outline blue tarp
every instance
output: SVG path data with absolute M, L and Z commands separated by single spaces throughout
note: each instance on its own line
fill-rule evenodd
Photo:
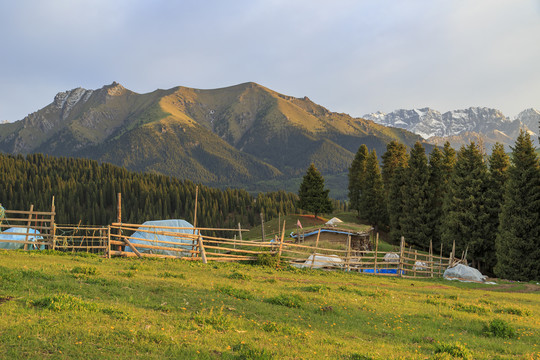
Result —
M 129 239 L 130 243 L 149 245 L 172 248 L 176 248 L 184 250 L 191 250 L 193 245 L 195 244 L 193 239 L 189 237 L 184 237 L 176 235 L 160 235 L 155 233 L 164 232 L 183 234 L 194 234 L 195 230 L 183 229 L 171 229 L 166 227 L 189 228 L 193 228 L 193 225 L 184 220 L 174 219 L 168 220 L 147 221 L 138 229 L 141 230 L 152 231 L 150 232 L 136 231 Z M 181 257 L 190 255 L 186 252 L 168 250 L 148 249 L 137 247 L 137 250 L 142 253 L 147 253 L 169 255 Z M 125 250 L 129 252 L 133 252 L 130 246 L 126 246 Z M 179 245 L 173 244 L 160 243 L 159 241 L 173 242 Z M 151 227 L 144 227 L 144 225 L 153 226 Z M 160 228 L 159 226 L 163 226 L 165 228 Z
M 377 269 L 376 273 L 387 274 L 397 274 L 399 270 L 395 269 Z M 375 273 L 375 269 L 363 269 L 362 272 L 367 273 Z
M 39 236 L 40 232 L 37 230 L 17 227 L 13 227 L 7 229 L 0 233 L 0 240 L 26 241 L 26 234 L 29 233 L 28 237 L 28 241 L 39 241 L 43 240 L 43 236 Z M 24 249 L 24 243 L 10 242 L 5 242 L 1 241 L 0 244 L 0 249 Z M 31 245 L 27 248 L 32 249 L 38 248 L 41 250 L 45 249 L 44 245 Z M 9 233 L 17 233 L 15 234 L 7 234 Z

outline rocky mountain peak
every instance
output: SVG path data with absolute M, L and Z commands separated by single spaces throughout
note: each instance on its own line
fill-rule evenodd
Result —
M 80 101 L 86 102 L 90 97 L 94 91 L 79 87 L 74 89 L 63 92 L 59 92 L 55 97 L 52 105 L 61 110 L 63 119 L 67 118 L 73 107 Z
M 115 81 L 113 81 L 113 83 L 109 85 L 102 87 L 108 92 L 106 93 L 110 96 L 119 96 L 124 94 L 127 90 L 127 89 L 120 84 Z

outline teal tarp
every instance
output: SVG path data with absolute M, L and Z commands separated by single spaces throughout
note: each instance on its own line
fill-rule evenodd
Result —
M 184 220 L 174 219 L 168 220 L 148 221 L 142 224 L 142 226 L 128 239 L 131 243 L 173 248 L 177 248 L 180 250 L 191 250 L 194 244 L 195 244 L 193 239 L 188 237 L 182 237 L 181 234 L 194 234 L 195 230 L 183 229 L 170 229 L 167 227 L 188 228 L 193 228 L 193 225 Z M 142 253 L 147 253 L 169 255 L 181 257 L 189 256 L 188 252 L 168 250 L 145 249 L 137 246 L 137 250 Z M 164 232 L 175 233 L 170 235 L 159 235 L 158 232 Z M 159 241 L 173 242 L 177 244 L 167 244 L 161 243 Z M 126 246 L 125 251 L 132 252 L 132 249 L 128 246 Z M 153 227 L 144 227 L 144 225 L 151 226 Z M 146 230 L 144 232 L 139 230 Z
M 40 241 L 44 238 L 38 234 L 40 234 L 39 230 L 16 227 L 12 227 L 7 229 L 0 233 L 0 240 L 25 241 L 26 239 L 26 234 L 29 233 L 28 237 L 28 241 Z M 8 242 L 0 241 L 0 249 L 24 249 L 24 243 Z M 28 246 L 29 249 L 33 249 L 38 248 L 38 245 Z M 40 245 L 38 249 L 42 250 L 44 249 L 44 245 Z

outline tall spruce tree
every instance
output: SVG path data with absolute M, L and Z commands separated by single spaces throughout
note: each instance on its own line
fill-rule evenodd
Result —
M 487 237 L 488 245 L 492 250 L 485 253 L 485 265 L 484 272 L 489 275 L 493 275 L 496 263 L 495 240 L 498 232 L 499 224 L 499 218 L 503 201 L 505 189 L 505 184 L 508 177 L 508 169 L 510 165 L 509 156 L 505 153 L 504 146 L 497 142 L 493 147 L 491 156 L 489 158 L 489 186 L 487 194 L 487 200 L 486 204 L 489 215 L 489 233 Z
M 462 146 L 457 155 L 457 160 L 449 183 L 447 195 L 444 204 L 444 218 L 442 228 L 442 241 L 449 248 L 455 240 L 457 255 L 468 247 L 468 259 L 472 259 L 473 265 L 483 272 L 486 262 L 486 253 L 491 251 L 489 237 L 489 213 L 486 207 L 487 193 L 489 182 L 487 169 L 480 148 L 472 141 L 467 147 Z
M 383 188 L 383 182 L 375 149 L 369 153 L 366 163 L 366 170 L 364 178 L 363 189 L 360 199 L 360 206 L 363 217 L 371 224 L 377 228 L 386 219 L 386 201 Z
M 399 221 L 402 233 L 408 243 L 412 244 L 425 249 L 429 248 L 430 231 L 429 222 L 429 177 L 428 163 L 424 147 L 420 142 L 416 142 L 411 152 L 406 173 L 407 182 L 403 188 L 403 210 Z
M 299 198 L 298 207 L 304 210 L 314 213 L 315 217 L 319 214 L 332 212 L 333 210 L 332 204 L 329 198 L 329 190 L 324 188 L 324 179 L 313 163 L 312 163 L 303 178 L 298 194 Z
M 407 149 L 405 145 L 398 142 L 394 140 L 387 144 L 387 150 L 382 156 L 382 177 L 385 190 L 386 194 L 388 195 L 392 178 L 396 169 L 399 167 L 404 167 L 408 160 Z
M 360 216 L 360 201 L 366 168 L 366 164 L 368 155 L 369 155 L 367 146 L 363 143 L 359 148 L 351 165 L 349 169 L 348 178 L 348 186 L 349 208 L 352 210 L 356 210 Z
M 456 151 L 452 148 L 450 142 L 446 141 L 443 148 L 443 168 L 444 172 L 443 173 L 444 183 L 447 184 L 450 179 L 452 175 L 453 169 L 456 163 Z
M 439 148 L 434 148 L 430 154 L 429 159 L 429 177 L 428 181 L 429 187 L 429 218 L 430 238 L 432 239 L 434 248 L 439 248 L 441 241 L 441 231 L 443 212 L 443 204 L 446 191 L 445 171 L 444 154 Z
M 525 281 L 534 280 L 540 280 L 540 164 L 531 140 L 529 134 L 522 130 L 516 141 L 511 158 L 511 165 L 508 171 L 508 179 L 505 187 L 504 202 L 501 209 L 499 230 L 496 242 L 496 249 L 497 263 L 494 270 L 497 276 L 509 279 Z
M 407 184 L 407 164 L 402 164 L 402 166 L 396 168 L 390 182 L 390 186 L 387 205 L 390 230 L 389 234 L 391 242 L 395 244 L 399 243 L 402 232 L 400 221 L 404 211 L 404 189 Z

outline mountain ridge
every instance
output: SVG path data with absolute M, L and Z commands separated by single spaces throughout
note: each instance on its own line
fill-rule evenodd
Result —
M 342 174 L 346 172 L 359 146 L 365 144 L 382 155 L 388 142 L 396 140 L 410 146 L 423 138 L 405 130 L 385 127 L 372 121 L 330 111 L 306 97 L 298 98 L 282 94 L 258 84 L 250 82 L 217 89 L 197 89 L 180 86 L 139 94 L 115 82 L 94 90 L 78 88 L 58 93 L 50 104 L 14 123 L 0 124 L 0 151 L 15 154 L 42 153 L 57 156 L 84 157 L 120 165 L 132 170 L 156 172 L 204 183 L 217 183 L 225 186 L 301 176 L 312 161 L 325 174 Z

